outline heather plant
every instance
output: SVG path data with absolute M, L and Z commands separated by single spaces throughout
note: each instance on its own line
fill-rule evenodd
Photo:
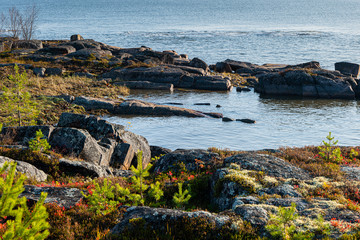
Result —
M 3 86 L 3 93 L 0 97 L 2 103 L 0 106 L 0 117 L 6 125 L 13 125 L 17 124 L 18 126 L 25 125 L 34 125 L 39 112 L 36 107 L 36 102 L 31 100 L 31 96 L 29 92 L 25 90 L 25 85 L 29 82 L 26 73 L 24 72 L 20 74 L 19 72 L 19 68 L 16 64 L 14 68 L 16 74 L 7 76 L 13 86 L 8 88 Z
M 40 152 L 48 152 L 48 151 L 51 147 L 46 139 L 43 138 L 44 136 L 40 128 L 36 133 L 36 134 L 35 138 L 29 141 L 29 146 L 30 150 Z
M 2 234 L 1 239 L 5 240 L 16 239 L 27 239 L 40 240 L 45 239 L 49 234 L 49 230 L 48 232 L 49 225 L 46 220 L 48 216 L 45 206 L 43 205 L 47 194 L 42 192 L 39 200 L 34 207 L 30 211 L 27 205 L 25 197 L 19 198 L 19 196 L 24 190 L 23 184 L 26 177 L 22 174 L 15 176 L 16 166 L 16 162 L 10 162 L 12 163 L 5 162 L 3 166 L 0 169 L 0 175 L 5 176 L 0 178 L 0 191 L 1 195 L 0 204 L 0 212 L 1 226 L 3 231 Z

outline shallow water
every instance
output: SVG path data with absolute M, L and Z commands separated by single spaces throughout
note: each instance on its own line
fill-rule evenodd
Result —
M 172 149 L 181 148 L 203 148 L 214 147 L 227 148 L 235 150 L 255 150 L 267 148 L 277 148 L 281 146 L 294 146 L 319 145 L 331 131 L 341 145 L 359 145 L 360 123 L 358 119 L 360 108 L 358 101 L 338 100 L 303 99 L 277 99 L 260 97 L 256 92 L 238 92 L 234 90 L 230 92 L 220 92 L 176 91 L 171 94 L 167 92 L 155 92 L 137 91 L 132 93 L 128 98 L 134 98 L 156 103 L 167 103 L 171 102 L 184 103 L 182 107 L 194 109 L 206 112 L 219 112 L 230 118 L 250 118 L 256 120 L 256 124 L 247 124 L 240 122 L 222 122 L 221 119 L 205 118 L 163 117 L 105 117 L 108 121 L 124 125 L 131 123 L 129 130 L 146 137 L 151 145 L 158 145 Z M 193 104 L 208 102 L 211 106 L 199 106 Z M 222 108 L 216 108 L 217 104 L 221 104 Z

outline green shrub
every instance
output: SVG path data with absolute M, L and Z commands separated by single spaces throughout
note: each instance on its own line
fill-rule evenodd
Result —
M 187 204 L 191 197 L 188 190 L 183 191 L 182 186 L 183 188 L 183 183 L 178 183 L 178 186 L 179 192 L 174 194 L 173 199 L 173 201 L 177 207 L 181 208 L 182 207 L 186 204 Z
M 48 151 L 51 147 L 48 142 L 47 139 L 43 139 L 44 136 L 40 128 L 36 133 L 36 134 L 35 138 L 29 141 L 29 146 L 30 150 L 40 152 L 48 152 Z
M 45 239 L 49 234 L 49 230 L 48 232 L 49 224 L 45 221 L 48 217 L 45 206 L 43 204 L 47 195 L 48 194 L 42 192 L 39 200 L 31 211 L 28 208 L 25 197 L 19 198 L 19 196 L 24 190 L 23 184 L 26 177 L 21 174 L 17 177 L 15 176 L 16 166 L 16 162 L 6 163 L 3 166 L 0 170 L 0 175 L 4 174 L 8 171 L 5 178 L 0 178 L 0 191 L 1 195 L 0 204 L 0 218 L 6 221 L 2 226 L 5 226 L 5 230 L 2 234 L 1 239 L 5 240 L 16 239 L 25 239 L 38 240 Z
M 324 139 L 323 144 L 323 146 L 320 146 L 318 147 L 319 151 L 319 155 L 327 162 L 341 163 L 342 158 L 343 159 L 340 148 L 333 148 L 337 145 L 338 141 L 339 140 L 334 141 L 334 137 L 331 136 L 331 132 L 329 132 L 329 135 L 325 138 L 329 141 L 327 143 Z

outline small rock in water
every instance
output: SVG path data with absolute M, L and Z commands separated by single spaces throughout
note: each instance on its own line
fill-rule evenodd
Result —
M 218 104 L 217 106 L 216 104 L 216 108 L 220 108 L 222 106 Z
M 236 121 L 234 119 L 226 117 L 223 117 L 222 120 L 224 122 Z
M 166 105 L 183 105 L 183 103 L 169 102 L 167 103 L 163 103 Z
M 251 91 L 251 89 L 246 87 L 237 87 L 236 90 L 238 92 L 242 92 L 243 91 L 247 92 Z
M 208 103 L 196 103 L 193 105 L 204 105 L 208 106 L 212 104 Z
M 238 119 L 235 121 L 240 121 L 246 123 L 252 124 L 256 123 L 256 121 L 251 119 Z

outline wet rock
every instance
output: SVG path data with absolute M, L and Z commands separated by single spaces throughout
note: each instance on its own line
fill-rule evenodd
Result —
M 331 98 L 354 99 L 355 95 L 350 83 L 340 76 L 337 76 L 335 72 L 319 70 L 315 70 L 310 74 L 304 70 L 289 70 L 284 72 L 264 74 L 259 77 L 259 82 L 255 87 L 255 91 L 263 94 L 282 95 L 292 95 L 306 97 Z
M 286 162 L 282 159 L 269 155 L 264 154 L 248 153 L 242 153 L 226 158 L 223 163 L 228 166 L 231 163 L 235 163 L 240 165 L 242 169 L 254 170 L 258 171 L 262 171 L 266 174 L 274 177 L 293 178 L 303 180 L 307 180 L 311 178 L 308 172 L 291 164 Z
M 205 150 L 199 149 L 191 149 L 187 150 L 183 149 L 178 149 L 174 151 L 167 154 L 163 156 L 155 163 L 154 168 L 154 172 L 167 172 L 170 170 L 175 171 L 179 170 L 177 164 L 183 162 L 186 168 L 190 171 L 195 171 L 200 168 L 200 164 L 206 165 L 211 163 L 216 160 L 219 160 L 219 154 L 215 153 Z
M 55 75 L 58 76 L 62 76 L 63 72 L 63 69 L 59 68 L 47 68 L 45 72 L 46 75 L 51 76 Z
M 282 184 L 284 185 L 273 187 L 275 188 L 266 188 L 259 191 L 259 195 L 262 195 L 266 193 L 266 194 L 271 195 L 275 194 L 279 195 L 283 197 L 294 197 L 298 198 L 299 197 L 304 197 L 294 189 L 294 187 L 288 184 Z
M 189 64 L 190 66 L 203 69 L 206 72 L 210 71 L 209 70 L 209 68 L 207 64 L 202 60 L 198 58 L 193 58 L 190 62 Z
M 185 105 L 183 103 L 171 102 L 168 102 L 163 104 L 167 105 Z
M 220 62 L 216 63 L 215 69 L 216 71 L 221 73 L 225 72 L 228 73 L 232 73 L 233 71 L 231 67 L 228 63 L 223 62 Z
M 358 64 L 346 62 L 338 62 L 336 63 L 335 64 L 335 70 L 337 70 L 341 72 L 342 74 L 351 75 L 355 78 L 359 78 L 360 69 L 360 65 Z
M 250 88 L 244 87 L 237 87 L 236 90 L 238 92 L 249 92 L 252 90 Z
M 188 212 L 177 210 L 171 209 L 157 208 L 143 207 L 137 206 L 139 207 L 128 207 L 124 216 L 120 219 L 118 224 L 109 232 L 112 234 L 121 235 L 123 231 L 138 231 L 140 226 L 131 224 L 132 220 L 141 219 L 144 221 L 145 227 L 149 227 L 154 230 L 167 231 L 167 227 L 188 223 L 187 228 L 192 227 L 189 224 L 191 219 L 204 219 L 208 226 L 205 231 L 206 239 L 214 239 L 217 234 L 212 233 L 226 224 L 230 222 L 230 218 L 227 216 L 218 215 L 210 213 L 205 211 L 200 211 Z M 200 227 L 198 226 L 192 225 L 195 227 Z
M 196 103 L 193 105 L 199 105 L 210 106 L 212 104 L 208 103 Z
M 235 121 L 235 119 L 227 117 L 223 117 L 222 120 L 224 122 L 228 122 Z
M 145 115 L 152 116 L 150 115 L 161 116 L 176 116 L 197 117 L 203 117 L 207 116 L 203 113 L 198 111 L 178 107 L 163 105 L 159 105 L 151 103 L 138 100 L 127 100 L 116 106 L 113 112 L 114 114 L 135 115 Z
M 42 41 L 38 40 L 19 40 L 17 41 L 13 41 L 12 45 L 12 49 L 34 49 L 36 50 L 41 49 L 43 48 L 43 44 Z
M 40 67 L 38 68 L 34 68 L 33 71 L 34 75 L 41 77 L 44 77 L 45 75 L 46 68 Z
M 105 167 L 100 166 L 98 165 L 83 161 L 74 161 L 63 158 L 59 160 L 59 167 L 60 171 L 66 173 L 66 175 L 80 175 L 82 176 L 94 178 L 99 177 L 110 177 L 113 175 L 110 169 Z
M 84 40 L 84 39 L 81 35 L 77 34 L 75 34 L 70 37 L 70 41 L 75 41 Z
M 81 194 L 81 190 L 80 190 L 76 188 L 56 187 L 38 187 L 30 185 L 24 185 L 25 191 L 20 194 L 20 197 L 25 197 L 29 200 L 31 200 L 37 202 L 40 198 L 41 192 L 45 192 L 49 194 L 45 200 L 45 203 L 55 203 L 61 207 L 68 209 L 73 207 L 83 199 L 83 195 Z
M 173 87 L 174 88 L 173 84 L 167 83 L 154 83 L 147 81 L 124 81 L 120 82 L 116 82 L 112 84 L 114 85 L 125 86 L 131 89 L 143 89 L 162 90 L 166 90 L 173 91 Z
M 269 216 L 266 210 L 259 206 L 245 205 L 240 205 L 235 208 L 234 212 L 242 217 L 242 219 L 248 222 L 250 222 L 253 227 L 264 227 L 269 219 Z
M 216 107 L 217 108 L 221 108 L 221 105 L 217 104 Z
M 216 118 L 223 118 L 223 114 L 219 113 L 211 112 L 206 112 L 205 114 L 211 117 Z
M 15 160 L 2 156 L 0 156 L 0 167 L 2 167 L 5 162 L 13 162 L 13 161 L 17 163 L 16 167 L 16 171 L 25 174 L 27 177 L 28 178 L 34 179 L 39 182 L 46 181 L 47 177 L 47 174 L 41 170 L 38 169 L 34 166 L 26 162 Z
M 150 146 L 151 154 L 151 158 L 159 157 L 163 155 L 165 155 L 171 152 L 172 152 L 172 150 L 167 148 L 165 148 L 158 146 Z
M 256 123 L 256 121 L 251 119 L 236 119 L 236 121 L 240 121 L 245 123 L 252 124 Z

